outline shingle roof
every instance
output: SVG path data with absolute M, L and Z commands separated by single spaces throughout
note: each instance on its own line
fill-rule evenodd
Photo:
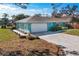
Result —
M 64 17 L 58 18 L 52 17 L 54 18 L 49 19 L 49 21 L 58 22 L 70 22 L 72 19 L 72 17 Z
M 22 22 L 26 23 L 26 22 L 30 23 L 37 22 L 35 23 L 42 22 L 46 22 L 51 18 L 49 17 L 42 16 L 36 15 L 32 16 L 31 16 L 27 18 L 17 21 L 15 22 Z
M 17 21 L 15 22 L 19 22 L 28 23 L 38 23 L 45 22 L 43 23 L 48 22 L 69 22 L 71 19 L 71 17 L 67 17 L 59 18 L 52 18 L 44 16 L 33 15 L 35 16 L 31 16 L 27 18 Z

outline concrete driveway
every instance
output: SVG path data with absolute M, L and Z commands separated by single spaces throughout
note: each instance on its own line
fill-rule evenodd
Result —
M 54 33 L 46 35 L 39 36 L 40 38 L 45 40 L 51 43 L 54 43 L 58 45 L 61 45 L 67 48 L 64 49 L 71 51 L 75 51 L 79 52 L 79 36 L 76 36 L 62 33 L 55 33 L 53 34 Z

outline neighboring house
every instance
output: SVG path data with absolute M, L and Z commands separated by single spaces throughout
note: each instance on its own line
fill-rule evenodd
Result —
M 15 24 L 15 20 L 13 19 L 9 19 L 8 25 L 14 25 Z
M 71 19 L 71 17 L 57 18 L 52 18 L 44 16 L 34 15 L 35 16 L 31 16 L 27 18 L 17 21 L 16 22 L 16 28 L 20 30 L 24 31 L 28 32 L 26 31 L 33 32 L 42 32 L 51 31 L 50 29 L 52 26 L 52 28 L 56 26 L 57 26 L 58 23 L 64 26 L 65 23 L 69 23 Z
M 72 27 L 75 29 L 79 29 L 79 23 L 76 23 L 76 22 L 72 24 Z
M 61 18 L 62 17 L 66 17 L 67 15 L 66 14 L 62 14 Z

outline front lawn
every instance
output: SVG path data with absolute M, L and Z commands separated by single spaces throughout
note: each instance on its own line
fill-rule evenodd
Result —
M 65 33 L 73 35 L 75 35 L 79 36 L 79 29 L 69 29 L 65 31 Z
M 4 41 L 11 40 L 19 38 L 18 37 L 16 34 L 9 29 L 0 29 L 0 41 Z

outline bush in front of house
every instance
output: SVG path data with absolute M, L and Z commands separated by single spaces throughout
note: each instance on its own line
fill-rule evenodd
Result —
M 16 27 L 12 27 L 11 30 L 16 29 Z
M 62 30 L 62 27 L 60 26 L 54 26 L 56 27 L 52 28 L 52 31 L 55 31 Z
M 7 27 L 3 25 L 2 27 L 1 25 L 1 28 L 5 28 Z
M 32 40 L 37 39 L 41 39 L 37 36 L 33 35 L 29 34 L 31 35 L 26 36 L 27 39 Z
M 62 30 L 67 30 L 69 28 L 67 27 L 63 27 L 62 25 Z
M 49 28 L 52 30 L 50 31 L 56 31 L 63 30 L 67 30 L 68 28 L 69 27 L 59 26 L 54 26 L 56 27 L 51 28 L 53 27 Z
M 73 26 L 70 24 L 65 24 L 65 26 L 69 29 L 73 29 Z

